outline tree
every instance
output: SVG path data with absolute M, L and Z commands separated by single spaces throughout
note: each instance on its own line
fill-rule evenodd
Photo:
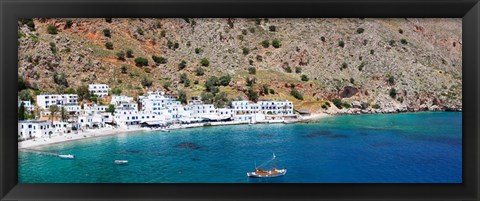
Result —
M 199 76 L 203 76 L 205 71 L 203 68 L 199 67 L 197 68 L 196 69 L 196 75 Z
M 203 58 L 200 62 L 201 65 L 206 67 L 209 66 L 209 60 L 207 58 Z
M 217 93 L 214 98 L 214 103 L 215 107 L 220 108 L 224 107 L 228 101 L 227 94 L 224 92 L 219 92 L 221 93 Z
M 262 45 L 264 48 L 268 48 L 270 45 L 269 41 L 268 40 L 264 40 L 263 42 L 262 40 Z
M 126 74 L 128 69 L 127 70 L 127 66 L 123 65 L 121 68 L 121 72 L 122 74 Z
M 179 70 L 183 70 L 186 66 L 187 62 L 186 64 L 186 61 L 182 60 L 178 65 Z
M 20 99 L 20 100 L 25 101 L 32 101 L 33 99 L 32 95 L 31 94 L 30 90 L 26 89 L 22 90 L 18 93 L 18 95 Z
M 343 49 L 345 45 L 344 41 L 339 41 L 338 44 L 338 46 L 342 47 Z
M 248 55 L 250 52 L 249 48 L 245 47 L 244 48 L 243 46 L 242 51 L 244 55 Z
M 206 104 L 211 104 L 213 103 L 214 95 L 212 93 L 206 92 L 202 92 L 200 96 L 201 96 L 202 103 L 203 101 Z
M 340 109 L 344 108 L 341 106 L 343 105 L 341 100 L 339 99 L 333 99 L 332 101 L 335 106 Z
M 275 90 L 273 89 L 269 89 L 269 93 L 271 94 L 275 94 Z
M 125 60 L 125 53 L 122 51 L 120 51 L 116 53 L 116 56 L 118 60 L 123 60 L 121 61 Z
M 148 66 L 148 60 L 145 58 L 141 57 L 137 57 L 134 61 L 136 64 L 136 66 L 142 67 L 143 66 Z
M 168 88 L 171 86 L 171 82 L 169 81 L 165 81 L 167 82 L 164 82 L 162 86 L 167 90 L 171 90 Z
M 395 98 L 396 98 L 397 92 L 395 88 L 391 88 L 389 92 L 390 97 Z
M 360 34 L 364 32 L 364 29 L 363 28 L 359 28 L 355 31 L 359 34 Z
M 298 91 L 294 88 L 293 88 L 290 93 L 293 97 L 299 100 L 303 100 L 303 95 Z
M 105 29 L 104 28 L 103 33 L 105 37 L 109 37 L 110 39 L 111 35 L 110 29 Z
M 220 85 L 224 86 L 228 86 L 230 84 L 231 80 L 231 76 L 229 75 L 225 75 L 221 77 L 220 76 L 220 80 L 219 78 Z
M 109 104 L 108 109 L 107 107 L 106 112 L 109 112 L 113 115 L 115 111 L 115 105 L 111 104 Z
M 390 75 L 387 81 L 390 85 L 394 85 L 395 83 L 395 77 L 392 75 Z
M 148 79 L 145 75 L 141 81 L 142 86 L 145 87 L 150 87 L 152 84 L 152 80 Z
M 160 64 L 165 64 L 169 61 L 165 58 L 163 57 L 158 57 L 154 55 L 153 54 L 152 59 L 153 59 L 155 63 Z
M 71 27 L 73 24 L 71 20 L 66 20 L 66 22 L 64 28 L 67 29 L 71 28 Z
M 76 92 L 78 96 L 78 100 L 80 101 L 85 100 L 89 100 L 91 99 L 91 95 L 89 91 L 87 86 L 83 85 L 77 88 Z
M 258 93 L 251 87 L 250 86 L 247 92 L 247 95 L 249 99 L 250 100 L 254 102 L 257 102 L 258 100 Z
M 407 40 L 405 39 L 401 39 L 401 41 L 400 42 L 405 45 L 408 44 Z
M 292 68 L 289 66 L 288 65 L 285 69 L 286 72 L 288 73 L 292 73 Z
M 251 78 L 247 77 L 246 80 L 246 85 L 250 87 L 254 85 L 256 82 L 256 78 L 255 77 Z
M 18 80 L 17 91 L 23 91 L 21 90 L 27 89 L 27 85 L 23 78 L 20 76 L 18 76 Z
M 143 28 L 142 30 L 139 26 L 136 31 L 138 34 L 143 35 L 144 35 L 144 33 Z
M 256 73 L 256 68 L 254 67 L 250 67 L 248 68 L 249 74 L 255 75 Z
M 267 95 L 269 94 L 269 90 L 268 85 L 266 85 L 266 84 L 262 86 L 263 92 L 266 96 Z
M 195 53 L 198 54 L 203 50 L 200 48 L 195 48 Z
M 112 94 L 116 95 L 120 95 L 122 93 L 122 89 L 120 88 L 115 87 L 115 88 L 112 89 Z
M 295 73 L 299 74 L 300 73 L 302 72 L 302 68 L 300 67 L 295 67 Z
M 61 121 L 64 122 L 64 121 L 69 119 L 70 118 L 70 114 L 69 113 L 64 107 L 60 107 L 60 111 Z
M 55 116 L 56 118 L 58 111 L 59 113 L 59 107 L 55 105 L 51 105 L 49 108 L 51 121 L 53 125 L 53 122 Z
M 53 76 L 54 82 L 55 83 L 58 85 L 64 86 L 67 87 L 69 86 L 68 82 L 66 78 L 66 75 L 63 73 L 61 73 L 55 72 Z
M 205 83 L 205 87 L 207 92 L 210 92 L 214 93 L 218 92 L 218 89 L 219 88 L 215 87 L 219 85 L 219 81 L 217 77 L 215 76 L 211 76 Z
M 90 98 L 90 100 L 94 102 L 95 103 L 99 102 L 98 101 L 98 95 L 94 94 L 92 95 L 91 93 Z
M 270 26 L 269 25 L 269 29 L 271 32 L 275 32 L 276 30 L 276 26 L 272 26 L 274 25 Z
M 185 91 L 181 90 L 179 90 L 178 93 L 178 99 L 182 104 L 186 104 L 187 102 L 187 96 Z
M 113 43 L 111 42 L 107 42 L 106 44 L 105 42 L 105 47 L 108 49 L 112 50 L 113 48 Z
M 34 22 L 32 18 L 22 18 L 24 19 L 20 19 L 21 24 L 23 25 L 27 25 L 30 31 L 35 31 L 35 26 Z
M 272 46 L 275 48 L 277 48 L 281 47 L 281 44 L 279 40 L 278 39 L 274 39 L 272 42 Z
M 56 26 L 52 25 L 48 25 L 47 28 L 47 33 L 54 35 L 58 33 L 57 30 Z
M 133 50 L 129 49 L 127 49 L 126 52 L 126 56 L 129 58 L 133 58 L 134 57 L 133 54 Z
M 18 109 L 18 120 L 25 120 L 27 117 L 26 116 L 24 102 L 21 102 L 20 107 Z
M 308 79 L 307 75 L 303 74 L 302 76 L 301 74 L 301 80 L 306 82 L 309 81 L 309 77 Z

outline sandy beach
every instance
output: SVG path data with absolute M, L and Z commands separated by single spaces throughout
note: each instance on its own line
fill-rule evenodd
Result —
M 113 135 L 122 134 L 133 132 L 144 131 L 158 131 L 161 129 L 155 129 L 136 127 L 131 127 L 129 128 L 102 128 L 98 129 L 75 132 L 61 135 L 53 136 L 50 138 L 40 138 L 33 140 L 26 140 L 18 143 L 18 148 L 23 149 L 56 144 L 66 142 L 79 140 L 97 137 Z M 257 122 L 260 123 L 297 123 L 314 122 L 319 120 L 319 119 L 331 116 L 331 115 L 323 113 L 318 113 L 307 116 L 303 116 L 296 120 L 290 121 L 268 122 Z M 200 127 L 205 126 L 206 123 L 193 123 L 195 124 L 179 125 L 174 125 L 170 126 L 167 130 L 183 129 L 190 128 Z M 247 122 L 213 122 L 207 124 L 210 126 L 222 126 L 243 124 L 247 124 Z

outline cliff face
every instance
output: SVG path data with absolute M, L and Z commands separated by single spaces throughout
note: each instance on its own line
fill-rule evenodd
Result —
M 337 109 L 334 105 L 327 109 L 322 109 L 320 105 L 337 98 L 359 110 L 370 111 L 377 107 L 382 111 L 437 109 L 462 109 L 462 46 L 461 19 L 257 19 L 114 19 L 34 19 L 34 30 L 24 23 L 19 22 L 19 76 L 25 80 L 30 88 L 42 92 L 63 92 L 92 83 L 107 83 L 113 88 L 121 88 L 123 94 L 133 96 L 155 89 L 165 90 L 174 95 L 181 89 L 189 96 L 198 96 L 205 90 L 204 82 L 212 76 L 231 75 L 232 81 L 226 86 L 219 86 L 220 91 L 225 93 L 228 99 L 242 98 L 247 100 L 250 87 L 246 86 L 246 79 L 255 77 L 256 81 L 250 89 L 258 93 L 258 99 L 293 100 L 296 108 L 314 112 L 327 111 L 332 113 L 346 111 Z M 133 58 L 117 59 L 117 52 L 131 50 Z M 138 67 L 134 61 L 138 57 L 148 58 L 148 66 Z M 292 87 L 303 95 L 303 100 L 298 100 L 291 95 Z M 180 81 L 181 74 L 185 74 L 190 81 L 189 87 Z M 55 75 L 66 78 L 67 84 L 53 80 Z M 166 62 L 155 63 L 152 55 L 165 58 Z M 144 87 L 141 83 L 146 78 L 152 81 L 152 86 Z M 57 34 L 47 33 L 50 25 L 56 26 Z M 198 76 L 196 71 L 201 66 L 205 71 L 204 76 Z M 202 67 L 200 62 L 205 57 L 210 65 Z M 113 49 L 106 49 L 106 42 L 112 42 Z M 186 64 L 184 69 L 178 69 L 182 59 Z M 264 85 L 271 89 L 268 94 L 263 92 Z M 255 74 L 248 73 L 252 66 L 256 70 Z M 271 44 L 276 42 L 280 43 L 276 48 Z

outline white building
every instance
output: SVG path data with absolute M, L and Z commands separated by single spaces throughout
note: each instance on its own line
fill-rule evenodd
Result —
M 51 126 L 51 122 L 50 122 L 43 120 L 28 120 L 26 121 L 19 121 L 18 124 L 18 139 L 21 140 L 25 140 L 29 139 L 36 138 L 48 137 L 54 134 L 55 129 Z
M 55 105 L 59 106 L 64 105 L 74 105 L 78 104 L 78 95 L 74 94 L 53 94 L 49 95 L 37 95 L 37 106 L 47 110 L 50 106 Z
M 114 121 L 118 126 L 123 127 L 127 127 L 133 125 L 137 125 L 141 122 L 140 121 L 139 117 L 138 112 L 139 114 L 138 110 L 131 108 L 116 108 L 115 112 L 114 113 Z
M 108 96 L 108 94 L 109 90 L 110 90 L 108 85 L 104 84 L 89 84 L 88 88 L 89 92 L 93 94 L 98 96 L 99 97 Z
M 111 104 L 112 104 L 116 106 L 118 106 L 122 104 L 123 103 L 133 103 L 134 100 L 133 97 L 130 97 L 122 95 L 120 96 L 114 95 L 113 97 L 112 95 Z
M 106 112 L 109 106 L 105 106 L 93 104 L 86 104 L 84 105 L 83 114 L 88 115 L 92 115 Z
M 97 127 L 98 128 L 102 128 L 107 126 L 107 123 L 112 122 L 113 118 L 111 114 L 112 113 L 104 112 L 98 112 L 100 113 L 96 113 L 80 115 L 77 122 L 80 126 L 80 128 L 84 129 L 89 128 L 93 128 Z
M 20 101 L 19 99 L 18 106 L 19 108 L 23 102 L 24 107 L 26 111 L 31 112 L 34 110 L 34 107 L 31 103 L 31 101 Z
M 65 105 L 61 106 L 64 107 L 67 112 L 71 115 L 77 116 L 80 115 L 81 109 L 80 105 L 76 105 L 70 104 L 69 105 Z
M 139 101 L 141 104 L 142 111 L 148 111 L 152 112 L 156 114 L 162 114 L 161 110 L 163 110 L 167 108 L 167 106 L 172 106 L 177 104 L 178 103 L 172 103 L 177 101 L 172 97 L 167 95 L 166 96 L 164 92 L 160 92 L 156 91 L 158 92 L 148 92 L 148 94 L 143 96 L 139 96 Z
M 259 104 L 260 104 L 260 108 L 263 114 L 268 115 L 269 115 L 290 116 L 294 114 L 293 111 L 293 106 L 292 102 L 288 101 L 260 101 Z
M 258 121 L 264 121 L 265 119 L 265 115 L 261 112 L 260 111 L 260 104 L 256 103 L 251 103 L 248 101 L 232 101 L 232 108 L 234 115 L 234 120 L 244 122 L 255 123 Z

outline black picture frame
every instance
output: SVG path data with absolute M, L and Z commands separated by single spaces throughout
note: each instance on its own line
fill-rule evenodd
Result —
M 83 0 L 1 0 L 0 7 L 1 18 L 0 83 L 0 200 L 479 200 L 479 120 L 479 108 L 480 26 L 480 4 L 478 0 L 340 0 L 289 0 L 285 1 L 275 0 L 148 0 L 137 1 L 133 0 Z M 10 118 L 17 115 L 17 29 L 17 18 L 81 17 L 96 18 L 100 17 L 125 18 L 150 17 L 275 17 L 286 18 L 319 17 L 404 18 L 408 17 L 423 18 L 463 18 L 463 60 L 463 184 L 18 184 L 17 153 L 17 118 Z

